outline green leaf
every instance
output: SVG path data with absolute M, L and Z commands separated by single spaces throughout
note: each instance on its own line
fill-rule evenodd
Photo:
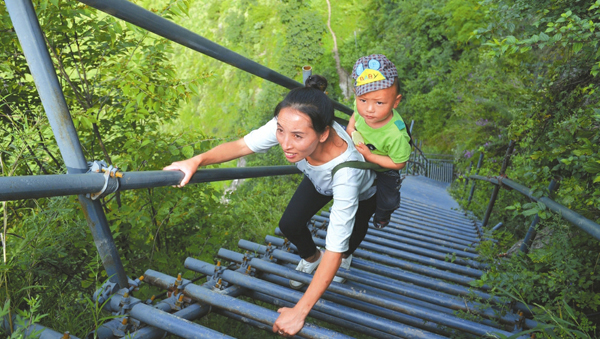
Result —
M 194 153 L 194 150 L 192 146 L 190 145 L 186 145 L 188 146 L 184 146 L 181 150 L 182 154 L 187 158 L 189 158 L 193 157 Z
M 171 144 L 168 148 L 168 149 L 172 155 L 179 155 L 180 153 L 180 152 L 177 148 L 176 146 L 172 145 Z
M 532 209 L 526 210 L 521 213 L 525 216 L 529 216 L 537 214 L 539 211 L 539 209 L 538 208 L 534 208 Z
M 542 33 L 539 34 L 539 39 L 543 41 L 547 41 L 551 38 L 548 35 L 542 32 Z
M 517 39 L 513 36 L 511 35 L 507 37 L 506 40 L 508 43 L 513 44 L 517 43 Z
M 533 43 L 537 43 L 540 39 L 538 35 L 534 35 L 530 38 Z
M 600 175 L 596 177 L 593 181 L 593 183 L 597 183 L 600 182 Z
M 579 43 L 574 43 L 573 46 L 572 51 L 573 49 L 573 53 L 578 53 L 583 47 L 583 43 L 577 42 Z

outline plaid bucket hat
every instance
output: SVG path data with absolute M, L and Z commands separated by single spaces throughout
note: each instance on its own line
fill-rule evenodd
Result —
M 360 96 L 366 93 L 387 88 L 393 85 L 394 81 L 394 77 L 398 76 L 397 70 L 394 64 L 382 54 L 374 54 L 359 58 L 355 64 L 352 72 L 352 76 L 355 81 L 354 83 L 356 96 Z

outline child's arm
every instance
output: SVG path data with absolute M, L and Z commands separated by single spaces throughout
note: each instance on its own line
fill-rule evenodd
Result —
M 372 153 L 366 145 L 361 143 L 355 147 L 364 157 L 367 162 L 374 163 L 384 168 L 395 170 L 400 170 L 404 168 L 407 162 L 399 163 L 395 163 L 389 156 L 379 155 Z
M 346 132 L 350 135 L 352 135 L 352 131 L 353 133 L 356 129 L 355 128 L 355 123 L 354 114 L 356 113 L 353 113 L 350 118 L 348 124 L 346 128 Z

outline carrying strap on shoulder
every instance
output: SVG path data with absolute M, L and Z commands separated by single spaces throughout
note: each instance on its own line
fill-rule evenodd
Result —
M 413 140 L 410 130 L 407 128 L 406 127 L 406 131 L 409 137 L 409 144 L 412 148 L 413 147 L 415 146 Z
M 333 178 L 336 172 L 341 169 L 347 167 L 361 169 L 374 169 L 372 170 L 382 169 L 382 167 L 376 164 L 367 162 L 359 161 L 347 161 L 339 164 L 334 167 L 332 171 L 332 178 Z

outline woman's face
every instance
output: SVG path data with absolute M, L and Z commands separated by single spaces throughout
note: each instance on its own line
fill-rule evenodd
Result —
M 315 151 L 321 142 L 325 141 L 326 137 L 324 138 L 325 133 L 318 135 L 313 128 L 311 120 L 309 116 L 297 110 L 290 108 L 282 108 L 277 119 L 277 139 L 283 150 L 288 161 L 295 163 L 312 155 Z

